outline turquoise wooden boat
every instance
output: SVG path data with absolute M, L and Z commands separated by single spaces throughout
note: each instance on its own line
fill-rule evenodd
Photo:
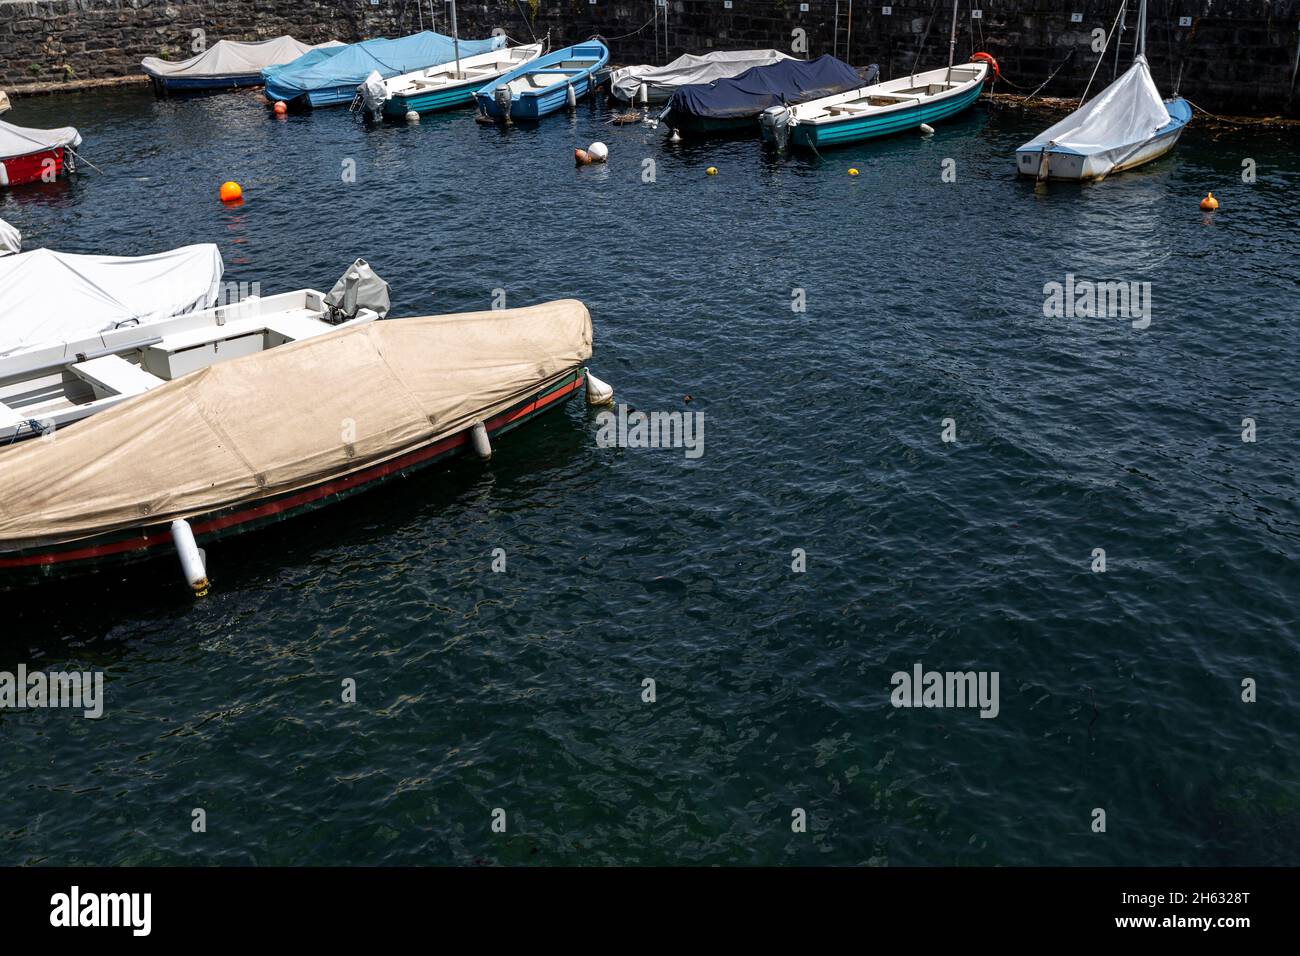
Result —
M 382 109 L 383 115 L 392 119 L 403 119 L 409 112 L 426 113 L 468 106 L 474 102 L 474 93 L 483 85 L 535 60 L 542 55 L 542 43 L 535 43 L 485 53 L 461 59 L 458 64 L 452 62 L 397 76 L 384 81 L 386 96 Z
M 609 58 L 609 51 L 602 42 L 591 40 L 547 54 L 485 85 L 474 93 L 480 114 L 499 120 L 537 119 L 555 112 L 585 96 L 594 86 L 593 75 L 605 66 Z
M 773 106 L 760 115 L 760 128 L 764 141 L 783 148 L 788 144 L 817 150 L 892 134 L 945 120 L 970 107 L 978 99 L 989 74 L 990 62 L 980 60 L 911 75 L 793 106 Z

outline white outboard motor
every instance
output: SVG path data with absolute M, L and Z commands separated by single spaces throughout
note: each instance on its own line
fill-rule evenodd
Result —
M 509 122 L 511 118 L 511 110 L 513 95 L 511 88 L 507 85 L 501 85 L 494 88 L 494 100 L 505 121 Z
M 763 141 L 772 145 L 779 150 L 785 150 L 789 144 L 791 112 L 787 106 L 780 105 L 767 108 L 759 116 L 760 129 Z
M 376 312 L 382 320 L 390 310 L 390 289 L 387 282 L 378 277 L 366 261 L 359 258 L 346 271 L 335 284 L 324 300 L 330 310 L 330 321 L 336 324 L 355 318 L 360 309 L 367 308 Z
M 388 98 L 387 90 L 382 76 L 377 70 L 373 70 L 359 86 L 357 96 L 361 106 L 370 118 L 377 120 L 381 117 L 384 104 Z

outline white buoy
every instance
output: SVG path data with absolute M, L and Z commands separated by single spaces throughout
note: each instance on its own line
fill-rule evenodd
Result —
M 207 594 L 209 584 L 205 564 L 205 553 L 198 547 L 191 527 L 185 519 L 175 519 L 171 525 L 171 533 L 180 561 L 183 574 L 187 582 L 196 595 L 201 597 Z
M 405 115 L 405 119 L 407 123 L 418 124 L 420 121 L 420 114 L 414 110 L 410 110 Z
M 594 406 L 613 404 L 614 392 L 612 386 L 595 377 L 589 370 L 585 370 L 586 378 L 586 396 L 588 404 Z
M 679 133 L 676 129 L 673 129 L 669 138 L 669 142 L 676 143 L 681 142 L 681 137 Z
M 571 108 L 576 107 L 576 95 L 572 83 L 568 83 L 566 86 L 566 105 Z
M 920 131 L 925 135 L 931 135 L 934 133 L 934 129 L 927 124 L 923 123 L 919 127 Z
M 608 155 L 608 149 L 605 143 L 597 141 L 593 143 L 589 146 L 587 151 L 593 162 L 606 162 Z
M 482 422 L 476 422 L 471 429 L 471 443 L 474 450 L 480 459 L 485 460 L 490 459 L 492 452 L 490 441 L 486 428 Z
M 641 106 L 645 106 L 648 105 L 648 85 L 646 82 L 642 82 L 638 88 L 638 100 Z

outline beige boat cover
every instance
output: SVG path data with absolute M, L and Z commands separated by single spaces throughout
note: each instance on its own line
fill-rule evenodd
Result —
M 163 523 L 303 488 L 371 466 L 454 433 L 506 409 L 549 380 L 584 363 L 591 355 L 592 329 L 588 309 L 578 300 L 561 300 L 526 308 L 380 321 L 346 329 L 212 366 L 157 388 L 44 439 L 33 439 L 0 452 L 0 551 L 65 542 L 141 525 Z

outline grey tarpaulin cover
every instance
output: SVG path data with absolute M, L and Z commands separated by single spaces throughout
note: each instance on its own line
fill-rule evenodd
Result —
M 130 257 L 68 254 L 42 248 L 0 259 L 0 356 L 31 347 L 63 341 L 130 324 L 144 324 L 213 305 L 218 298 L 224 267 L 217 245 L 198 244 L 148 256 Z
M 353 317 L 360 307 L 372 309 L 382 318 L 386 316 L 390 307 L 390 285 L 377 275 L 365 260 L 359 258 L 345 271 L 326 296 L 326 304 Z
M 30 441 L 4 451 L 0 477 L 0 552 L 80 539 L 107 532 L 190 517 L 301 489 L 384 462 L 488 419 L 527 398 L 541 386 L 584 363 L 591 356 L 592 330 L 588 309 L 578 300 L 561 300 L 525 308 L 380 321 L 346 328 L 203 368 L 89 418 L 50 441 Z M 339 423 L 352 423 L 346 439 Z
M 162 77 L 188 77 L 197 78 L 258 75 L 264 68 L 289 63 L 312 49 L 343 46 L 338 40 L 315 45 L 303 43 L 288 35 L 262 41 L 248 42 L 220 40 L 203 52 L 184 61 L 172 62 L 153 57 L 145 57 L 140 64 L 147 74 Z
M 662 102 L 669 98 L 677 87 L 690 84 L 707 83 L 720 79 L 735 76 L 753 67 L 769 65 L 791 57 L 777 50 L 716 51 L 704 55 L 684 54 L 664 66 L 656 67 L 646 64 L 624 67 L 611 73 L 611 89 L 615 96 L 626 101 L 635 101 L 641 83 L 647 83 L 649 102 Z
M 81 144 L 82 140 L 78 130 L 72 127 L 49 129 L 26 128 L 0 121 L 0 158 L 15 157 L 54 149 L 58 147 L 70 146 L 75 148 Z

